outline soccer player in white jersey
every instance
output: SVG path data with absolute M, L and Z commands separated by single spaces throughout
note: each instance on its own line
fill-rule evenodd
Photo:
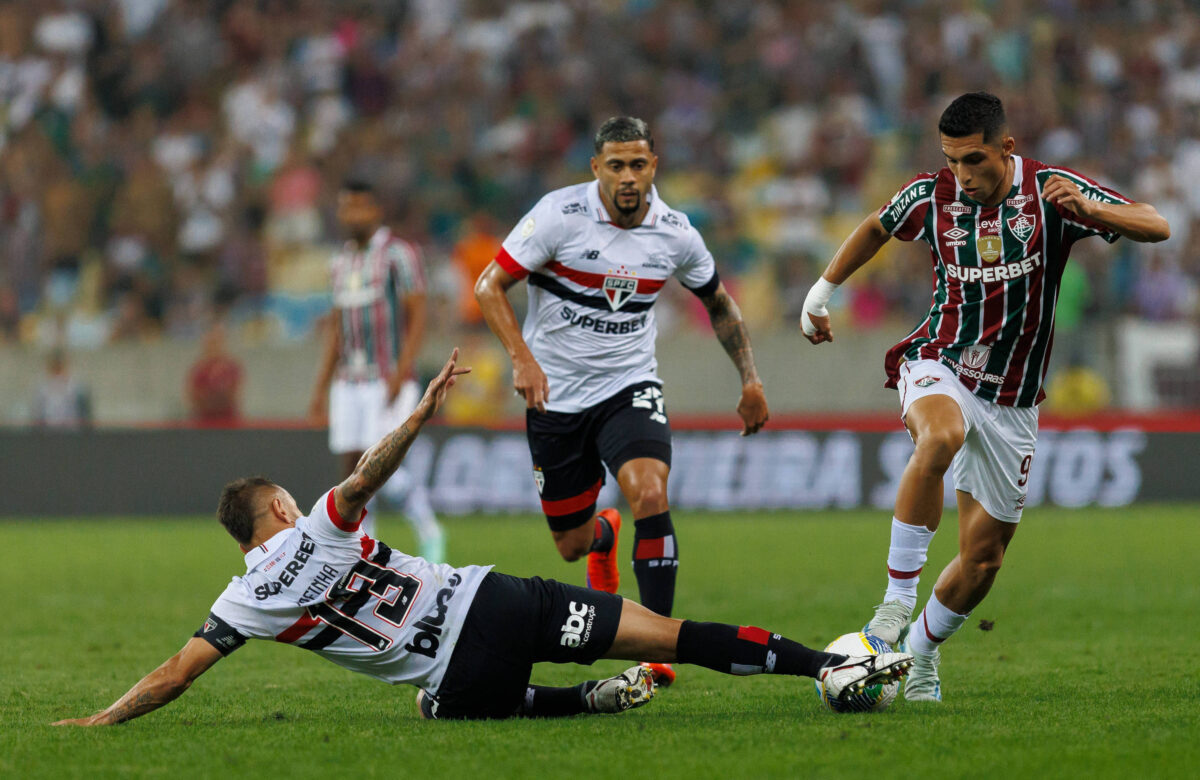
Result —
M 591 168 L 596 180 L 556 190 L 543 197 L 507 237 L 497 258 L 483 271 L 474 289 L 485 318 L 512 359 L 514 389 L 526 400 L 528 437 L 536 485 L 557 551 L 569 562 L 588 554 L 588 582 L 591 587 L 615 593 L 620 582 L 616 555 L 621 516 L 612 508 L 596 513 L 596 500 L 607 470 L 614 475 L 634 517 L 633 567 L 643 605 L 662 615 L 671 614 L 679 556 L 667 495 L 672 439 L 655 357 L 656 322 L 653 306 L 663 285 L 674 277 L 703 301 L 718 339 L 739 371 L 742 388 L 737 410 L 746 436 L 757 432 L 768 419 L 768 407 L 740 310 L 721 282 L 711 254 L 685 215 L 666 206 L 653 185 L 657 164 L 652 136 L 644 120 L 617 116 L 604 122 L 595 136 Z M 522 278 L 529 283 L 529 308 L 521 330 L 506 292 Z M 659 682 L 668 685 L 675 677 L 670 667 L 654 666 Z
M 413 371 L 423 340 L 425 328 L 425 276 L 418 247 L 395 236 L 383 222 L 383 210 L 369 183 L 351 179 L 339 191 L 337 217 L 349 240 L 331 260 L 333 310 L 328 340 L 321 357 L 309 415 L 315 420 L 328 420 L 330 450 L 341 458 L 343 476 L 350 474 L 366 449 L 410 414 L 421 394 Z M 421 556 L 437 562 L 444 559 L 445 537 L 424 487 L 402 470 L 389 483 L 382 496 L 402 511 L 417 535 Z
M 903 652 L 853 658 L 816 651 L 758 627 L 673 620 L 615 595 L 537 578 L 525 579 L 492 572 L 490 566 L 453 567 L 402 554 L 361 531 L 368 501 L 394 472 L 424 423 L 437 411 L 457 377 L 470 370 L 456 367 L 456 349 L 405 423 L 370 448 L 349 478 L 320 497 L 306 516 L 286 490 L 264 478 L 240 479 L 224 487 L 217 517 L 245 554 L 246 575 L 235 577 L 213 604 L 208 618 L 184 647 L 109 707 L 91 717 L 60 721 L 57 725 L 110 725 L 143 715 L 179 697 L 206 670 L 251 639 L 272 640 L 308 649 L 343 667 L 392 684 L 417 685 L 420 713 L 429 718 L 551 717 L 591 713 L 614 713 L 647 703 L 656 690 L 650 670 L 636 666 L 612 678 L 557 689 L 528 684 L 533 662 L 591 663 L 600 658 L 637 659 L 698 664 L 733 675 L 774 674 L 809 676 L 822 680 L 830 695 L 845 698 L 872 684 L 901 678 L 912 659 Z
M 940 117 L 940 143 L 947 165 L 938 172 L 918 175 L 876 214 L 867 217 L 843 244 L 805 300 L 802 330 L 813 345 L 834 339 L 826 305 L 835 288 L 869 260 L 891 238 L 926 241 L 930 246 L 935 290 L 927 319 L 886 355 L 887 386 L 899 389 L 902 419 L 916 445 L 897 490 L 887 564 L 889 585 L 866 630 L 893 644 L 905 639 L 916 659 L 905 689 L 906 699 L 940 701 L 939 646 L 957 631 L 990 590 L 1021 516 L 1036 443 L 1038 410 L 1053 337 L 1054 314 L 1059 281 L 1073 243 L 1088 236 L 1149 242 L 1166 240 L 1170 227 L 1151 205 L 1134 202 L 1074 171 L 1015 155 L 1001 100 L 988 93 L 968 93 L 954 100 Z M 959 553 L 943 570 L 924 609 L 910 626 L 917 599 L 917 583 L 942 514 L 943 474 L 952 469 L 959 512 Z

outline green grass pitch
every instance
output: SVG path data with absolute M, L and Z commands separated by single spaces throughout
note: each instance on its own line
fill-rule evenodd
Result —
M 1194 777 L 1200 754 L 1200 667 L 1197 626 L 1200 609 L 1200 506 L 1149 506 L 1132 509 L 1032 510 L 1027 513 L 993 593 L 943 651 L 943 705 L 915 706 L 899 700 L 886 713 L 838 716 L 821 710 L 810 680 L 767 676 L 734 678 L 690 666 L 648 707 L 619 716 L 482 723 L 422 722 L 417 717 L 411 687 L 394 688 L 357 676 L 295 648 L 254 641 L 217 665 L 175 704 L 118 728 L 51 729 L 50 721 L 89 714 L 105 706 L 187 641 L 230 576 L 243 571 L 239 552 L 215 521 L 207 518 L 3 521 L 0 526 L 5 562 L 0 578 L 7 601 L 0 680 L 0 777 L 551 777 L 685 777 L 842 776 L 1043 777 Z M 861 626 L 882 592 L 888 527 L 887 512 L 713 514 L 679 511 L 676 520 L 682 553 L 676 615 L 761 626 L 815 646 Z M 539 517 L 450 519 L 450 556 L 453 563 L 495 562 L 501 571 L 583 581 L 584 567 L 559 561 Z M 592 668 L 545 665 L 535 668 L 534 681 L 556 685 L 617 673 L 625 664 L 604 660 Z M 948 513 L 920 588 L 923 598 L 956 545 L 955 516 Z M 403 522 L 385 516 L 379 536 L 403 549 L 411 538 Z M 623 594 L 637 596 L 623 538 Z M 979 630 L 980 619 L 995 621 L 992 631 Z

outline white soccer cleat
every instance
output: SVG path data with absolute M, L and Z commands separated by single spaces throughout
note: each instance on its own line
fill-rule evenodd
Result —
M 818 678 L 830 698 L 843 700 L 850 696 L 861 693 L 869 686 L 879 683 L 885 684 L 897 681 L 905 675 L 913 663 L 913 655 L 905 652 L 894 652 L 868 656 L 849 656 L 840 664 L 824 667 L 820 670 Z
M 909 701 L 931 701 L 938 702 L 942 701 L 938 668 L 940 661 L 940 650 L 936 649 L 930 654 L 912 652 L 913 662 L 910 672 L 905 681 L 903 692 L 905 699 Z
M 877 637 L 883 640 L 893 647 L 898 647 L 901 641 L 907 637 L 913 609 L 896 600 L 892 600 L 876 605 L 874 616 L 863 628 L 863 632 Z
M 636 666 L 630 668 L 618 675 L 599 682 L 585 697 L 590 712 L 597 713 L 617 713 L 645 705 L 655 696 L 656 686 L 652 673 L 646 667 Z

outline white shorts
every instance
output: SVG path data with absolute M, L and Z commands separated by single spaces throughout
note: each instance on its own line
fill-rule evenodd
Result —
M 972 495 L 992 517 L 1006 522 L 1019 523 L 1024 505 L 1032 460 L 1036 446 L 1038 423 L 1038 407 L 1012 407 L 999 405 L 980 399 L 963 386 L 952 369 L 936 360 L 907 361 L 901 365 L 898 386 L 902 408 L 902 419 L 917 399 L 933 395 L 947 395 L 957 402 L 962 412 L 966 432 L 964 444 L 952 462 L 955 489 Z
M 329 449 L 335 454 L 366 451 L 385 435 L 398 426 L 412 413 L 420 399 L 420 388 L 414 380 L 406 381 L 392 404 L 386 405 L 387 384 L 383 379 L 357 382 L 335 380 L 331 386 L 329 396 Z

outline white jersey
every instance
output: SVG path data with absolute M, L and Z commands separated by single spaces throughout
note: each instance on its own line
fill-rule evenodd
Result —
M 505 240 L 496 261 L 514 278 L 529 278 L 529 306 L 523 329 L 524 339 L 548 378 L 550 392 L 545 408 L 558 412 L 578 412 L 597 404 L 626 387 L 642 381 L 658 381 L 655 355 L 656 323 L 652 308 L 663 285 L 673 276 L 694 293 L 706 296 L 717 288 L 718 279 L 712 255 L 685 215 L 669 208 L 651 188 L 648 211 L 641 225 L 627 230 L 613 224 L 601 200 L 597 181 L 556 190 L 543 197 Z
M 208 622 L 196 633 L 226 655 L 250 638 L 273 640 L 308 649 L 341 666 L 391 683 L 410 683 L 436 694 L 475 593 L 491 566 L 453 567 L 402 554 L 360 532 L 364 512 L 353 524 L 338 516 L 331 489 L 316 504 L 309 514 L 246 554 L 247 573 L 234 579 L 213 604 Z

